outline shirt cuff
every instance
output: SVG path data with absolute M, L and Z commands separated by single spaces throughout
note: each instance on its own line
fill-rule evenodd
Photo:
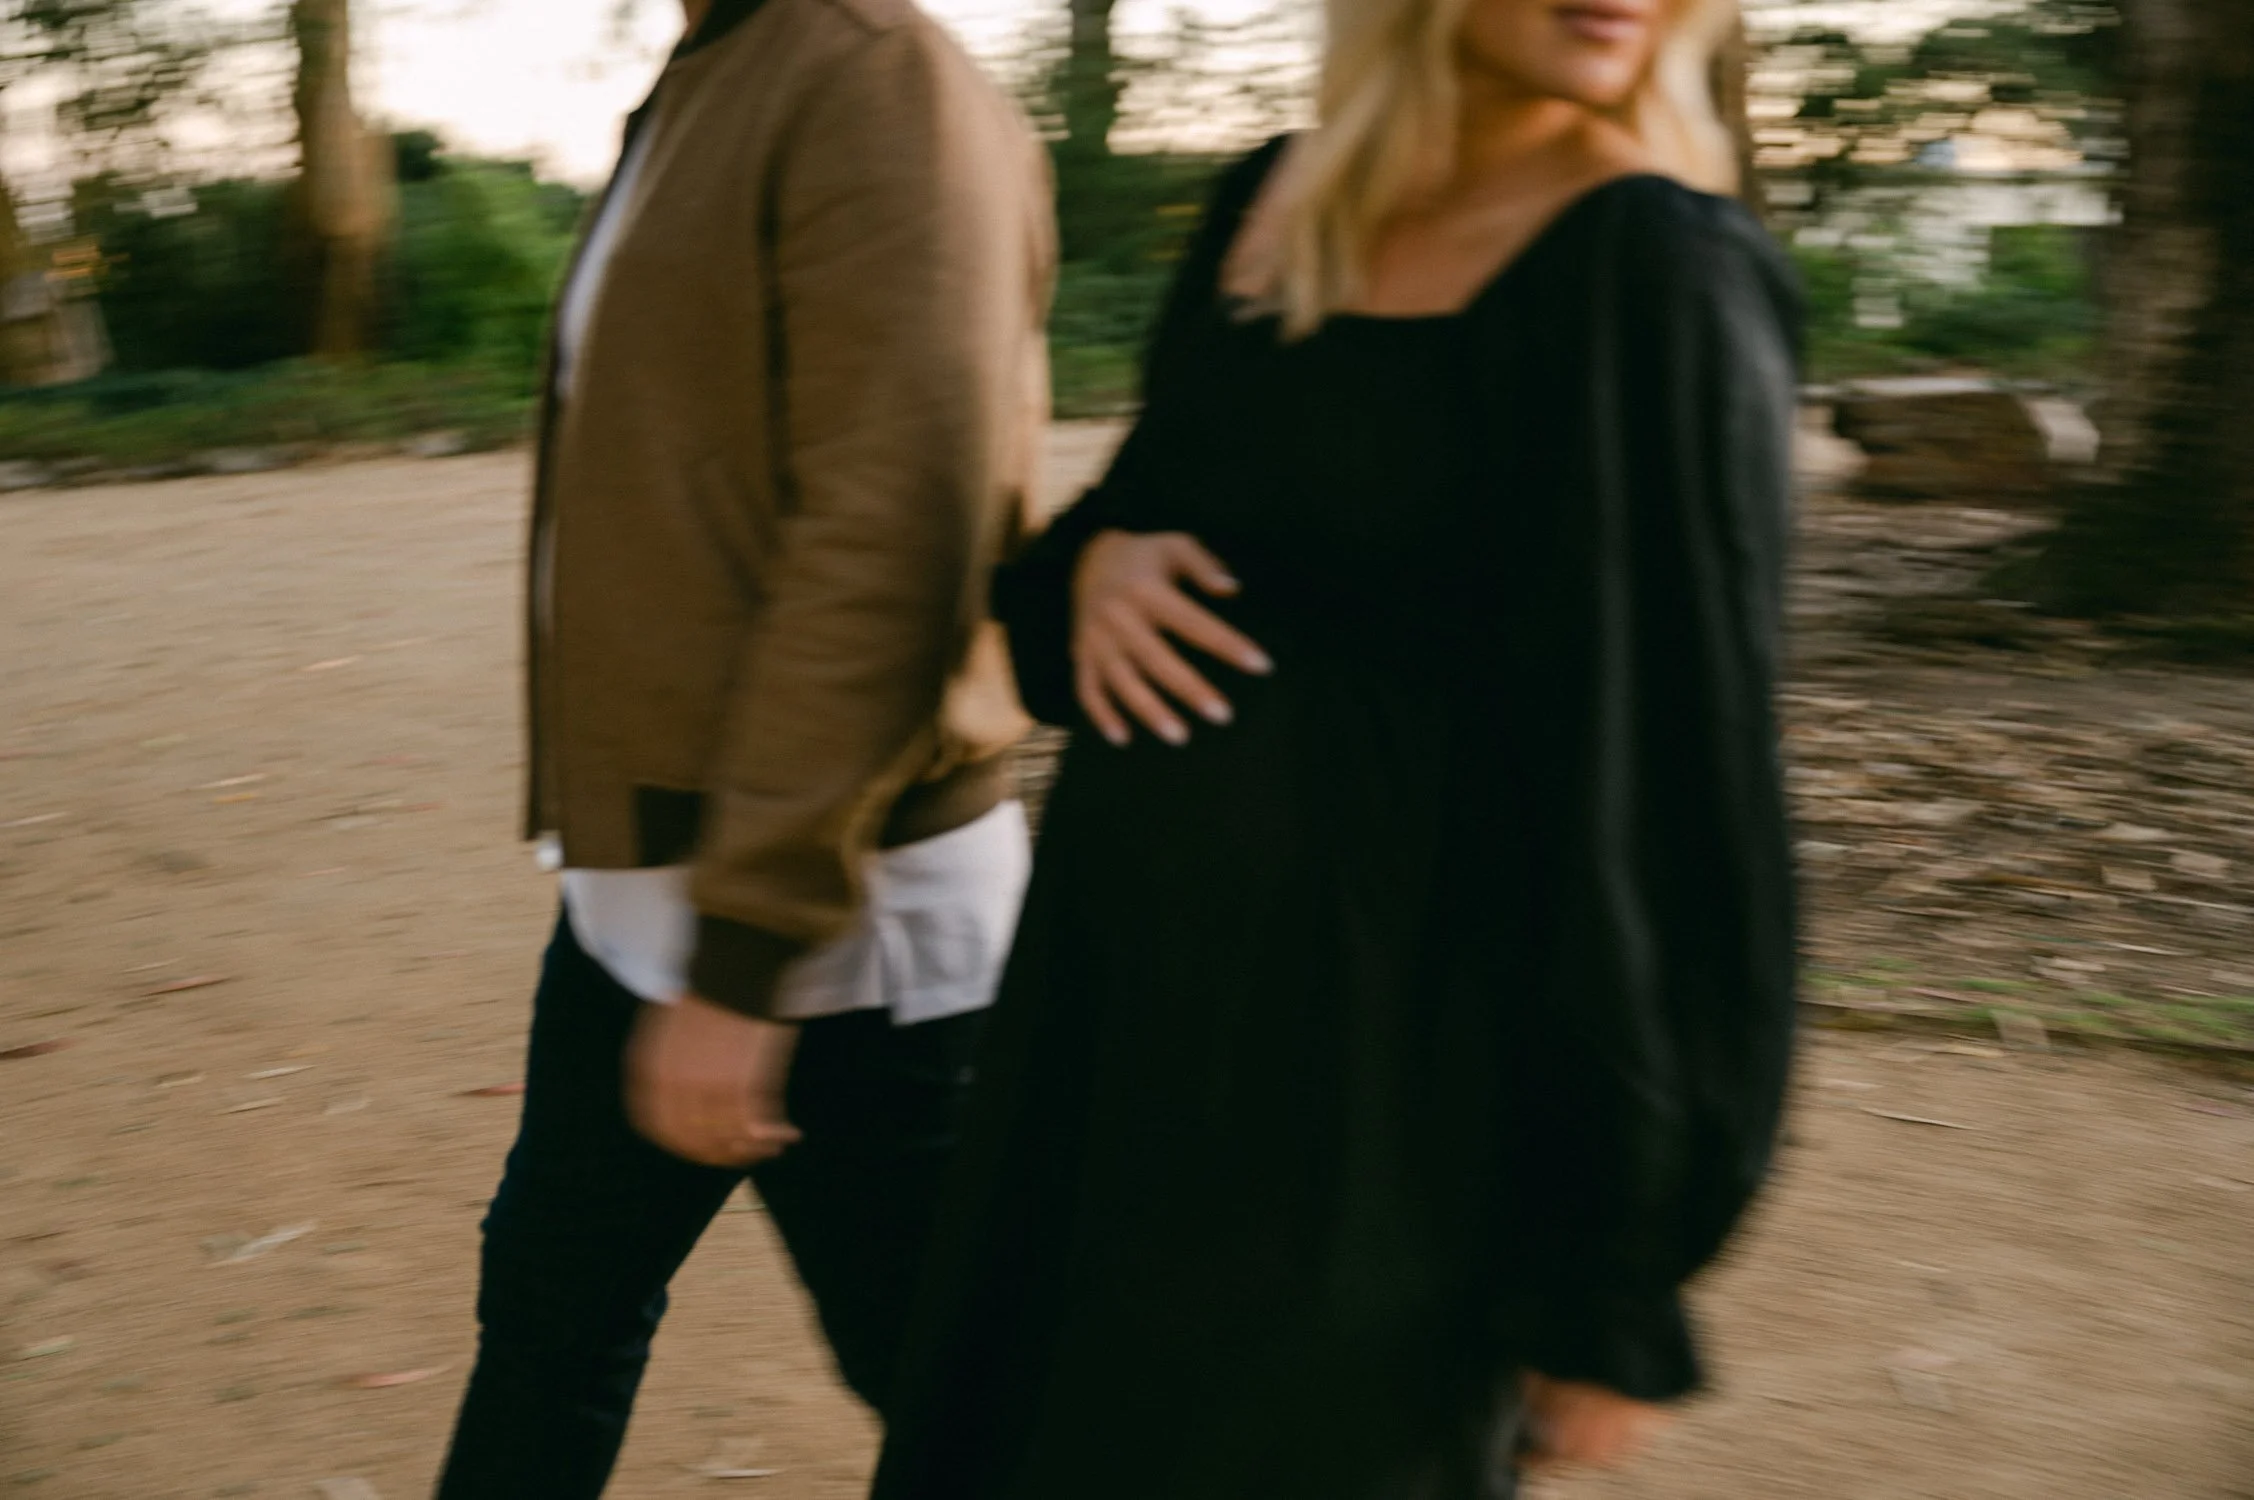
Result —
M 709 915 L 700 915 L 688 976 L 691 992 L 701 999 L 750 1018 L 774 1020 L 780 979 L 786 968 L 810 949 L 811 944 L 760 928 Z
M 1678 1289 L 1672 1287 L 1604 1290 L 1586 1286 L 1530 1292 L 1504 1314 L 1513 1350 L 1528 1368 L 1556 1380 L 1598 1385 L 1635 1400 L 1654 1403 L 1676 1400 L 1702 1387 L 1703 1373 Z

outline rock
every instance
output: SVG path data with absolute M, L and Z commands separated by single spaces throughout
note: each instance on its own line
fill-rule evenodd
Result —
M 1865 498 L 1897 502 L 1942 501 L 2001 507 L 2034 505 L 2046 501 L 2052 489 L 2052 439 L 2019 396 L 1981 380 L 1922 378 L 1864 381 L 1850 388 L 1833 406 L 1833 431 L 1862 447 L 1870 463 L 1854 481 L 1854 491 Z
M 286 467 L 289 461 L 288 455 L 277 449 L 237 448 L 213 450 L 199 456 L 195 465 L 207 473 L 218 475 L 238 475 L 268 472 Z
M 127 485 L 158 482 L 193 476 L 197 471 L 195 466 L 183 460 L 171 460 L 114 470 L 99 470 L 79 476 L 78 482 L 86 484 Z
M 2029 397 L 2026 403 L 2029 414 L 2044 434 L 2050 459 L 2055 463 L 2073 466 L 2093 465 L 2099 457 L 2102 441 L 2098 428 L 2083 408 L 2073 401 L 2052 397 Z
M 0 493 L 47 487 L 57 484 L 62 477 L 56 470 L 38 462 L 19 460 L 0 463 Z
M 469 452 L 471 445 L 467 434 L 456 429 L 419 435 L 402 444 L 401 451 L 411 457 L 429 459 L 453 457 Z

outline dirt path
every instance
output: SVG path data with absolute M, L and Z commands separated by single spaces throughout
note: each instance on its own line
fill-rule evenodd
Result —
M 513 1099 L 474 1092 L 516 1079 L 531 974 L 553 893 L 509 837 L 515 808 L 514 612 L 524 464 L 498 456 L 13 497 L 0 503 L 0 1493 L 55 1500 L 313 1496 L 322 1478 L 364 1476 L 386 1500 L 425 1493 L 469 1352 L 474 1226 L 512 1124 Z M 1569 1494 L 1679 1499 L 2246 1500 L 2254 1491 L 2254 1096 L 2241 1078 L 2123 1054 L 2021 1054 L 1981 1041 L 1823 1034 L 1812 1041 L 1785 1179 L 1741 1254 L 1706 1294 L 1721 1386 L 1639 1474 Z M 760 1215 L 727 1215 L 685 1274 L 616 1495 L 852 1500 L 868 1463 L 870 1427 L 833 1388 Z M 2012 698 L 2028 722 L 2064 728 L 2087 711 L 2196 719 L 2235 747 L 2245 685 L 2166 675 L 2059 676 L 2053 657 L 1983 660 L 1973 672 L 1848 653 L 1810 663 L 1802 691 L 1921 734 Z M 2027 976 L 2031 941 L 2074 933 L 2077 908 L 2022 907 L 1988 922 L 1899 915 L 1866 942 L 1840 898 L 1820 902 L 1818 947 L 1841 972 L 1882 961 Z M 2170 982 L 2213 991 L 2247 944 L 2224 910 L 2153 946 Z M 712 1480 L 694 1471 L 710 1461 L 781 1470 L 770 1479 Z M 1916 834 L 1980 844 L 1978 819 Z M 1067 433 L 1068 460 L 1088 463 L 1101 434 Z M 1940 943 L 1940 928 L 2003 942 L 2006 951 Z M 1827 838 L 1856 869 L 1863 836 Z

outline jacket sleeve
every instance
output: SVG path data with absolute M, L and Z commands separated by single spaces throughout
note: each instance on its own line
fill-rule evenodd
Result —
M 1766 1174 L 1786 1088 L 1795 1004 L 1794 897 L 1773 696 L 1778 671 L 1797 373 L 1796 294 L 1765 236 L 1738 212 L 1671 188 L 1640 213 L 1631 194 L 1591 325 L 1589 417 L 1567 475 L 1577 499 L 1572 591 L 1556 596 L 1557 675 L 1541 701 L 1560 705 L 1540 761 L 1557 793 L 1547 847 L 1563 851 L 1542 898 L 1545 960 L 1536 980 L 1539 1075 L 1526 1077 L 1540 1270 L 1514 1289 L 1504 1316 L 1532 1368 L 1654 1400 L 1681 1396 L 1701 1380 L 1678 1290 L 1722 1245 Z
M 705 814 L 690 890 L 701 919 L 689 977 L 696 993 L 745 1014 L 768 1014 L 782 968 L 847 925 L 860 900 L 861 865 L 887 809 L 929 757 L 945 686 L 985 611 L 984 574 L 1012 517 L 1018 445 L 1032 440 L 1047 251 L 1028 206 L 1040 170 L 1033 142 L 1010 129 L 973 68 L 933 26 L 905 25 L 869 36 L 813 86 L 768 188 L 780 390 L 782 519 L 762 607 L 740 646 L 722 738 L 707 776 Z
M 1083 716 L 1077 702 L 1071 650 L 1073 583 L 1081 550 L 1101 531 L 1149 526 L 1150 462 L 1156 439 L 1147 413 L 1163 398 L 1179 364 L 1194 357 L 1194 328 L 1210 311 L 1219 270 L 1245 212 L 1287 142 L 1280 136 L 1223 171 L 1155 320 L 1143 370 L 1144 417 L 1136 422 L 1102 481 L 1051 522 L 997 573 L 993 589 L 995 615 L 1007 628 L 1019 690 L 1028 711 L 1047 725 L 1078 728 Z

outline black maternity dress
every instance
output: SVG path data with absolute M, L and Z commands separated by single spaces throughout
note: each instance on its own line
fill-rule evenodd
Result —
M 1186 749 L 1075 734 L 1062 766 L 876 1489 L 877 1500 L 1490 1500 L 1510 1494 L 1516 1372 L 1529 1367 L 1664 1399 L 1697 1383 L 1678 1286 L 1715 1252 L 1764 1171 L 1789 1056 L 1793 955 L 1788 857 L 1771 709 L 1794 392 L 1793 296 L 1775 248 L 1737 207 L 1653 176 L 1614 181 L 1576 203 L 1460 316 L 1336 319 L 1294 344 L 1219 293 L 1220 259 L 1276 147 L 1231 171 L 1161 320 L 1141 419 L 1108 477 L 997 582 L 1028 702 L 1048 721 L 1076 725 L 1068 652 L 1070 569 L 1099 528 L 1195 533 L 1242 579 L 1242 597 L 1219 606 L 1275 658 L 1265 679 L 1207 664 L 1238 710 L 1231 727 L 1199 725 Z

